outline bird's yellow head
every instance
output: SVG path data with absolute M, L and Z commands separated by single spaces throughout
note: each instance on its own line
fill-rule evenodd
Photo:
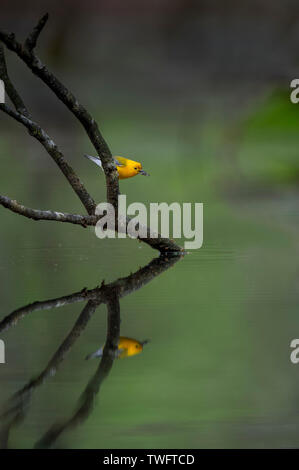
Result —
M 128 348 L 128 354 L 129 356 L 137 354 L 143 351 L 143 345 L 136 341 L 136 343 L 135 344 L 131 344 Z
M 132 161 L 132 171 L 134 172 L 134 176 L 138 174 L 142 169 L 142 167 L 141 163 Z

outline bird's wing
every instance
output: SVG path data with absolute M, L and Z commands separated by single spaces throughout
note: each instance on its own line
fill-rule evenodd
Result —
M 88 355 L 85 359 L 87 360 L 97 357 L 102 357 L 103 353 L 103 347 L 102 347 L 96 351 L 95 352 Z
M 126 348 L 119 348 L 117 352 L 117 357 L 120 359 L 126 357 L 128 354 L 128 349 Z
M 102 163 L 99 157 L 96 157 L 85 154 L 84 156 L 95 163 L 97 165 L 102 168 Z
M 127 166 L 126 165 L 126 159 L 124 157 L 120 157 L 118 156 L 113 158 L 116 165 L 116 166 L 121 167 Z
M 116 166 L 121 167 L 127 166 L 126 165 L 126 159 L 125 159 L 121 157 L 113 157 L 113 160 Z M 103 169 L 101 160 L 97 155 L 96 157 L 85 154 L 84 156 L 95 163 L 97 165 Z

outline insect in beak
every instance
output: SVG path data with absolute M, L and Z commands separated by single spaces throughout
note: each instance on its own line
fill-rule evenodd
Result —
M 143 170 L 141 170 L 143 169 L 139 170 L 139 174 L 141 174 L 145 176 L 151 176 Z
M 149 343 L 151 341 L 149 340 L 145 340 L 139 343 L 143 346 Z

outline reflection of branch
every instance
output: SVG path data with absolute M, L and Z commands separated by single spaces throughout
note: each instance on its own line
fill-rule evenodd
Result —
M 13 395 L 0 415 L 3 424 L 0 430 L 0 448 L 6 448 L 10 431 L 15 425 L 19 424 L 25 419 L 26 413 L 30 403 L 32 393 L 50 377 L 56 374 L 59 364 L 63 361 L 75 342 L 84 330 L 89 320 L 94 313 L 100 302 L 90 300 L 82 311 L 74 326 L 70 332 L 51 359 L 46 367 L 39 376 L 31 380 L 20 390 Z
M 12 428 L 22 421 L 24 418 L 24 413 L 22 407 L 21 407 L 17 409 L 14 415 L 11 420 L 6 423 L 4 423 L 0 429 L 0 449 L 7 449 L 8 447 L 9 434 Z
M 51 359 L 46 367 L 41 374 L 34 379 L 30 380 L 24 387 L 13 395 L 4 411 L 0 416 L 2 419 L 13 414 L 13 420 L 15 412 L 19 413 L 19 408 L 24 409 L 24 407 L 28 405 L 31 397 L 31 393 L 37 388 L 44 383 L 45 380 L 49 377 L 55 375 L 59 365 L 65 358 L 67 354 L 75 342 L 84 330 L 89 320 L 101 302 L 94 301 L 90 300 L 84 308 L 74 326 L 70 332 Z
M 90 300 L 86 305 L 82 311 L 79 317 L 74 326 L 66 338 L 53 356 L 44 370 L 37 378 L 32 380 L 14 396 L 18 396 L 23 394 L 42 384 L 49 376 L 55 375 L 58 367 L 61 362 L 65 359 L 66 355 L 72 347 L 75 342 L 79 337 L 86 327 L 90 319 L 101 302 L 99 300 L 98 302 Z
M 117 290 L 111 289 L 107 303 L 107 312 L 108 316 L 106 342 L 103 350 L 103 354 L 100 363 L 96 372 L 89 382 L 82 395 L 79 401 L 79 405 L 77 409 L 69 419 L 62 423 L 53 425 L 40 440 L 36 443 L 36 447 L 39 448 L 50 447 L 62 433 L 83 422 L 87 419 L 93 409 L 94 399 L 99 392 L 102 384 L 109 374 L 112 368 L 118 346 L 120 331 L 120 308 Z
M 0 332 L 3 332 L 12 327 L 16 325 L 18 321 L 28 314 L 36 311 L 53 309 L 54 308 L 62 307 L 69 304 L 88 300 L 87 295 L 89 291 L 84 289 L 76 293 L 54 299 L 43 301 L 37 301 L 20 308 L 16 310 L 3 319 L 0 323 Z
M 66 428 L 80 422 L 88 416 L 92 408 L 93 397 L 97 394 L 104 379 L 108 375 L 113 363 L 114 357 L 113 351 L 117 348 L 120 321 L 119 298 L 123 297 L 142 287 L 164 271 L 175 264 L 183 256 L 174 256 L 167 258 L 162 256 L 154 259 L 146 266 L 126 278 L 122 278 L 107 285 L 103 284 L 91 290 L 84 289 L 73 294 L 59 298 L 30 304 L 15 311 L 2 320 L 0 324 L 0 331 L 4 331 L 15 325 L 19 319 L 30 313 L 35 311 L 60 307 L 71 303 L 88 301 L 72 329 L 51 359 L 46 367 L 36 378 L 31 380 L 20 390 L 14 394 L 7 404 L 0 416 L 4 423 L 0 431 L 0 445 L 5 447 L 8 439 L 9 432 L 13 426 L 21 422 L 25 417 L 32 393 L 50 377 L 56 373 L 59 366 L 84 330 L 90 318 L 101 303 L 106 303 L 108 310 L 107 336 L 102 359 L 96 373 L 89 383 L 82 397 L 82 402 L 74 416 L 66 423 L 60 425 L 58 435 Z M 53 437 L 54 427 L 49 437 Z M 55 426 L 55 434 L 59 428 Z
M 118 279 L 112 283 L 105 285 L 104 283 L 99 287 L 90 290 L 84 289 L 69 295 L 44 301 L 38 301 L 17 309 L 6 317 L 0 323 L 0 333 L 16 325 L 18 321 L 27 315 L 36 311 L 50 309 L 64 306 L 68 304 L 90 300 L 105 302 L 106 296 L 110 289 L 118 288 L 120 298 L 125 296 L 140 288 L 172 266 L 184 255 L 180 256 L 171 256 L 168 258 L 161 256 L 152 260 L 149 264 L 127 277 Z

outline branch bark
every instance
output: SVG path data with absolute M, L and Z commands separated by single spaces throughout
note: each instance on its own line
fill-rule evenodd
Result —
M 47 12 L 39 21 L 27 38 L 25 42 L 25 48 L 30 52 L 32 52 L 36 46 L 38 38 L 45 25 L 47 21 L 49 16 Z
M 86 227 L 89 225 L 95 225 L 99 217 L 92 215 L 81 215 L 66 213 L 59 212 L 48 210 L 41 210 L 29 208 L 22 205 L 6 196 L 0 195 L 0 204 L 6 208 L 25 217 L 35 220 L 44 220 L 60 222 L 66 222 Z

